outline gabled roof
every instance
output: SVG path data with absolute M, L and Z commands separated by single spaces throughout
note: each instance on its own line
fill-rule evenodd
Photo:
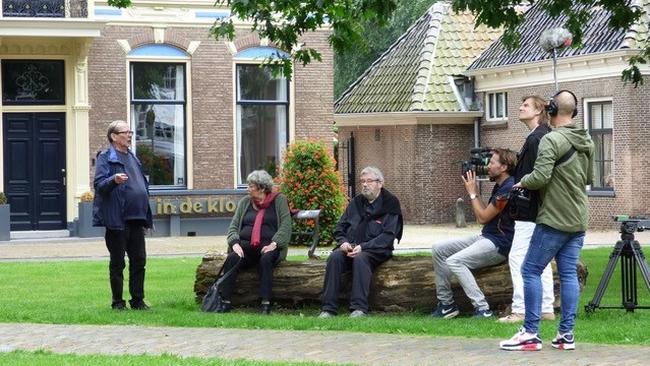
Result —
M 452 90 L 450 76 L 461 74 L 470 62 L 475 57 L 501 34 L 501 30 L 495 30 L 485 27 L 474 28 L 474 18 L 468 13 L 453 14 L 448 2 L 437 2 L 421 17 L 371 65 L 336 101 L 334 107 L 336 114 L 359 113 L 428 111 L 443 112 L 455 112 L 463 110 Z
M 550 59 L 552 54 L 539 47 L 539 38 L 542 32 L 549 29 L 563 26 L 566 20 L 566 16 L 561 16 L 554 18 L 547 14 L 538 2 L 526 12 L 524 22 L 518 26 L 517 31 L 520 35 L 520 47 L 512 52 L 507 51 L 502 41 L 502 37 L 491 45 L 477 58 L 471 64 L 467 70 L 472 70 L 501 67 L 514 64 L 535 62 Z M 558 53 L 558 58 L 577 56 L 637 47 L 646 41 L 648 33 L 648 15 L 650 0 L 637 1 L 632 0 L 633 4 L 644 8 L 647 12 L 642 17 L 641 21 L 629 30 L 613 29 L 607 25 L 611 17 L 611 13 L 599 7 L 591 7 L 592 19 L 585 25 L 581 48 L 568 47 L 561 49 Z

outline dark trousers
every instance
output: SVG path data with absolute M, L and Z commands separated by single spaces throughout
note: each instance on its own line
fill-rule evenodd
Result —
M 352 271 L 352 289 L 350 299 L 350 309 L 368 312 L 369 309 L 368 300 L 373 271 L 382 263 L 392 257 L 390 252 L 383 253 L 379 252 L 366 252 L 362 251 L 357 257 L 353 258 L 347 257 L 346 253 L 336 248 L 328 258 L 324 282 L 323 301 L 322 310 L 336 314 L 337 313 L 341 274 L 345 272 Z
M 125 252 L 129 259 L 129 291 L 132 304 L 140 302 L 144 299 L 144 281 L 145 273 L 146 255 L 143 223 L 139 221 L 128 221 L 125 226 L 125 230 L 116 230 L 106 229 L 105 238 L 106 245 L 110 254 L 109 271 L 109 275 L 113 304 L 124 302 L 123 297 L 123 282 L 124 280 L 123 271 L 125 267 Z
M 221 294 L 224 300 L 230 300 L 234 291 L 236 279 L 240 271 L 257 265 L 257 268 L 260 280 L 260 289 L 259 293 L 262 300 L 270 301 L 272 296 L 273 270 L 278 261 L 279 253 L 279 248 L 267 253 L 262 254 L 261 251 L 262 246 L 252 247 L 247 244 L 240 244 L 244 251 L 244 255 L 239 265 L 232 274 L 223 281 L 221 285 Z M 234 252 L 230 252 L 226 258 L 223 271 L 225 273 L 231 269 L 237 264 L 239 255 Z

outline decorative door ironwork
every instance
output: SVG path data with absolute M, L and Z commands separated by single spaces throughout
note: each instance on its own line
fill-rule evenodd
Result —
M 3 6 L 3 17 L 66 17 L 66 9 L 68 9 L 69 17 L 78 18 L 86 18 L 88 15 L 88 0 L 2 0 Z

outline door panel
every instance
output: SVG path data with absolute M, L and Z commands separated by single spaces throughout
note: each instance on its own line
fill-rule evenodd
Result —
M 5 182 L 6 192 L 11 208 L 11 230 L 50 230 L 66 228 L 66 209 L 65 188 L 63 179 L 65 170 L 65 113 L 4 113 L 3 118 L 5 157 Z

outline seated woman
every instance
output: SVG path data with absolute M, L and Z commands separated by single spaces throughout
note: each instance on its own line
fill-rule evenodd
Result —
M 286 258 L 291 234 L 292 224 L 287 200 L 285 196 L 277 192 L 272 191 L 273 183 L 272 178 L 265 170 L 257 170 L 250 173 L 247 178 L 248 190 L 249 195 L 243 198 L 239 202 L 228 230 L 227 240 L 229 248 L 229 252 L 224 265 L 224 274 L 240 262 L 232 274 L 221 283 L 222 305 L 215 311 L 221 313 L 229 312 L 232 308 L 231 299 L 237 275 L 241 269 L 257 266 L 260 279 L 261 312 L 268 315 L 271 310 L 272 278 L 274 266 Z

